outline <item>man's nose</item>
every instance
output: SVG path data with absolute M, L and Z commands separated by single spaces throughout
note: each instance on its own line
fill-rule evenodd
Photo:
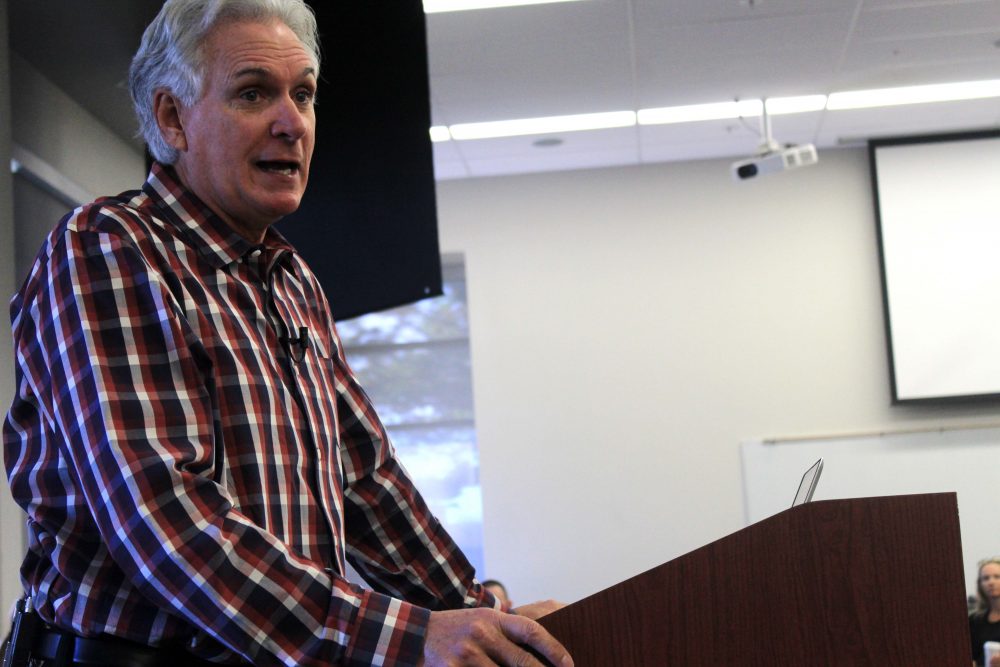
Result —
M 271 127 L 272 136 L 283 138 L 293 142 L 303 137 L 308 130 L 310 123 L 307 110 L 292 98 L 284 96 L 276 105 L 275 113 Z

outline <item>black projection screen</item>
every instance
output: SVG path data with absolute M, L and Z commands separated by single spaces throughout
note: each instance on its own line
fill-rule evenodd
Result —
M 344 319 L 442 294 L 432 150 L 429 134 L 430 116 L 426 30 L 421 0 L 331 2 L 327 0 L 311 0 L 321 34 L 323 57 L 318 93 L 316 143 L 307 192 L 298 211 L 279 223 L 278 228 L 306 259 L 322 283 L 337 319 Z
M 880 247 L 884 306 L 894 403 L 945 402 L 1000 397 L 1000 131 L 874 140 L 868 143 Z

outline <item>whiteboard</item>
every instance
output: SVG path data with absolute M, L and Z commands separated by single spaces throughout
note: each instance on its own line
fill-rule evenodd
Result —
M 746 521 L 749 525 L 790 507 L 801 476 L 820 456 L 825 463 L 813 500 L 836 499 L 939 492 L 957 492 L 967 592 L 975 591 L 976 563 L 983 558 L 1000 554 L 1000 427 L 990 427 L 910 432 L 882 433 L 779 440 L 758 439 L 741 442 Z

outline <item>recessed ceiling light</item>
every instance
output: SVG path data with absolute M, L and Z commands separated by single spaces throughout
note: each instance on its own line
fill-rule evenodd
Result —
M 534 147 L 545 148 L 557 147 L 564 143 L 563 139 L 556 137 L 546 137 L 534 141 L 532 144 Z
M 581 1 L 579 0 L 423 0 L 424 13 L 437 13 L 492 8 L 554 3 L 561 2 Z

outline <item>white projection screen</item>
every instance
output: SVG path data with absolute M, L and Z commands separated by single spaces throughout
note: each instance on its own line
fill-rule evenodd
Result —
M 886 326 L 894 402 L 947 402 L 1000 397 L 1000 131 L 877 140 L 868 142 L 879 236 Z

